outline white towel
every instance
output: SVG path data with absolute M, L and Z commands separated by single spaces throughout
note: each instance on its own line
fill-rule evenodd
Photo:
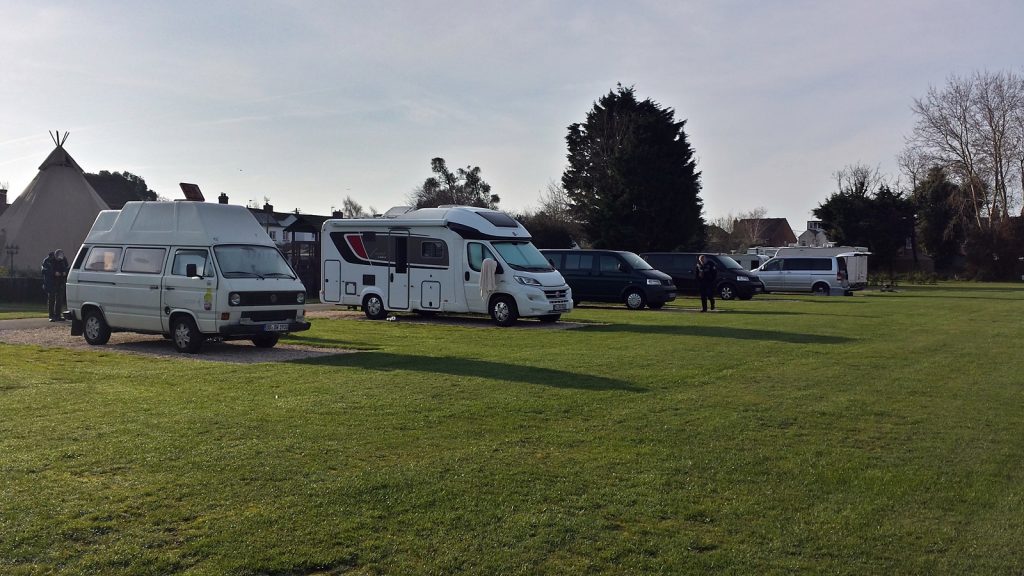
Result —
M 497 266 L 496 261 L 490 258 L 487 258 L 482 261 L 480 275 L 479 285 L 481 298 L 486 301 L 490 294 L 496 290 L 496 283 L 495 274 Z

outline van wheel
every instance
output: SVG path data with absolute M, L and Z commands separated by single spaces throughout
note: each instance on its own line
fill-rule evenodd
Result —
M 735 298 L 735 287 L 731 284 L 726 283 L 719 286 L 718 290 L 720 298 L 723 300 L 731 300 Z
M 83 327 L 83 336 L 87 343 L 91 345 L 105 345 L 109 340 L 111 333 L 110 327 L 105 321 L 101 312 L 95 309 L 90 309 L 84 314 Z
M 625 297 L 625 303 L 627 307 L 632 310 L 640 310 L 645 306 L 646 300 L 642 292 L 635 290 L 630 290 Z
M 279 335 L 275 334 L 268 335 L 263 335 L 252 338 L 252 341 L 255 346 L 259 348 L 272 348 L 279 342 Z
M 557 322 L 560 318 L 562 314 L 550 314 L 546 315 L 538 316 L 538 320 L 542 323 L 553 323 Z
M 366 317 L 372 320 L 379 320 L 384 319 L 387 313 L 380 296 L 373 294 L 369 294 L 364 298 L 362 308 Z
M 190 316 L 182 314 L 174 318 L 171 325 L 171 334 L 174 345 L 178 352 L 193 354 L 197 353 L 201 348 L 203 341 L 203 337 Z
M 513 325 L 516 321 L 518 317 L 518 313 L 516 305 L 513 299 L 506 295 L 498 295 L 491 301 L 490 310 L 490 314 L 492 318 L 498 326 L 507 327 Z
M 829 285 L 824 283 L 818 283 L 813 286 L 812 290 L 814 294 L 820 296 L 829 295 L 830 291 Z

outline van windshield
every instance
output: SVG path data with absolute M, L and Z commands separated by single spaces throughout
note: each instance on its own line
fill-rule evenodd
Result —
M 634 253 L 630 252 L 621 252 L 620 255 L 634 270 L 650 270 L 654 268 L 646 261 Z
M 287 262 L 276 248 L 268 246 L 248 245 L 223 245 L 213 248 L 222 273 L 225 278 L 285 278 L 296 279 Z
M 515 270 L 537 272 L 548 272 L 553 270 L 550 263 L 537 249 L 530 241 L 492 241 L 491 244 L 509 266 Z
M 741 265 L 732 258 L 728 256 L 718 256 L 719 260 L 726 269 L 744 269 Z

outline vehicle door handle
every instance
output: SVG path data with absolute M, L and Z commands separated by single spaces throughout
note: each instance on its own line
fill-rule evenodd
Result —
M 389 276 L 389 281 L 392 282 L 394 281 L 394 273 L 391 273 Z
M 166 287 L 165 290 L 169 291 L 174 290 L 176 289 L 173 287 Z
M 159 289 L 159 286 L 150 286 L 151 291 L 152 290 L 156 290 Z
M 467 270 L 464 274 L 464 277 L 465 281 L 469 281 L 470 279 L 470 274 Z

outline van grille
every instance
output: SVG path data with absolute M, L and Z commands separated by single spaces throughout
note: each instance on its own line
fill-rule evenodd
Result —
M 295 310 L 269 310 L 267 311 L 249 311 L 241 313 L 241 319 L 253 322 L 271 322 L 294 321 L 296 315 Z
M 550 300 L 554 300 L 565 299 L 567 296 L 567 289 L 552 289 L 550 290 L 544 290 L 546 297 Z
M 260 291 L 258 292 L 240 292 L 239 294 L 241 299 L 240 306 L 279 306 L 296 305 L 298 292 L 294 291 Z

